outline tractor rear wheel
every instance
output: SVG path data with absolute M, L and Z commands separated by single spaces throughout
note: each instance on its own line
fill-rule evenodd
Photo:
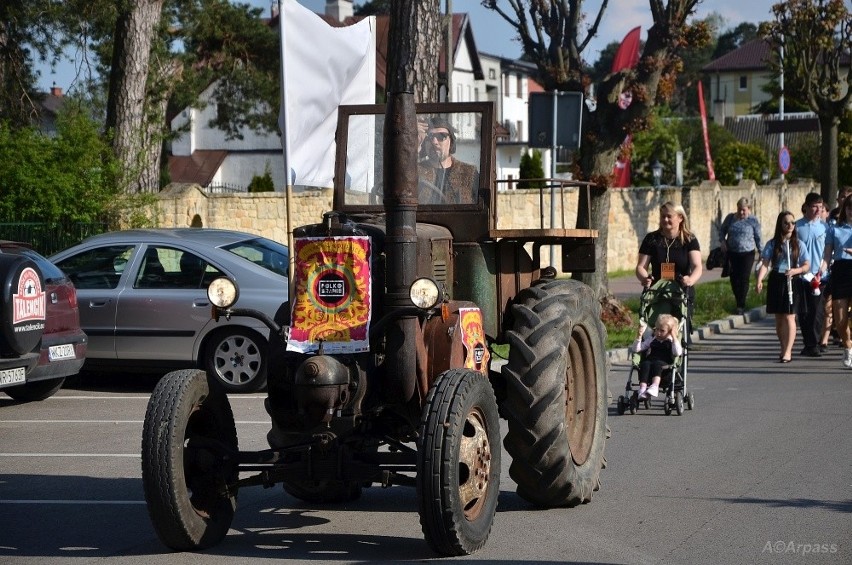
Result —
M 599 485 L 599 475 L 604 461 L 607 421 L 606 359 L 604 354 L 605 330 L 600 320 L 600 306 L 594 292 L 588 286 L 573 280 L 552 280 L 521 291 L 516 298 L 511 313 L 515 325 L 508 333 L 510 348 L 509 361 L 502 369 L 508 390 L 503 410 L 508 422 L 508 432 L 503 443 L 513 459 L 508 472 L 518 485 L 518 495 L 540 507 L 570 506 L 588 502 Z

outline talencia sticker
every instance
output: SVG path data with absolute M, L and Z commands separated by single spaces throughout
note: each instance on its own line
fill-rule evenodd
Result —
M 29 266 L 22 270 L 18 283 L 17 294 L 12 295 L 13 313 L 13 325 L 31 321 L 45 321 L 46 304 L 45 293 L 42 288 L 40 279 L 38 273 Z
M 462 332 L 462 339 L 466 354 L 465 367 L 481 372 L 486 375 L 488 374 L 488 364 L 490 357 L 486 344 L 481 311 L 479 308 L 459 308 L 459 322 Z

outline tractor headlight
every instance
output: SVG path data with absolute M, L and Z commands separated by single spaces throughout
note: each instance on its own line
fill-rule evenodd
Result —
M 419 278 L 412 283 L 409 290 L 410 299 L 415 306 L 422 309 L 430 309 L 437 305 L 441 297 L 441 293 L 437 283 L 432 278 Z
M 237 301 L 239 293 L 235 282 L 225 277 L 220 277 L 213 280 L 209 285 L 207 289 L 207 296 L 211 303 L 218 308 L 225 309 L 229 308 Z

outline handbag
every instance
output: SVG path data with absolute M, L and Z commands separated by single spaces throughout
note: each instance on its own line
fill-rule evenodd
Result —
M 726 254 L 719 246 L 711 250 L 706 261 L 706 268 L 709 270 L 720 267 L 724 267 L 724 269 L 722 277 L 727 275 L 724 271 L 727 271 L 727 263 L 728 265 Z

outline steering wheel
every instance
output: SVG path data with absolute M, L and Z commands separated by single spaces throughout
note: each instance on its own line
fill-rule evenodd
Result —
M 439 204 L 446 203 L 446 194 L 442 191 L 434 184 L 421 178 L 418 183 L 418 202 L 422 204 Z M 424 197 L 424 195 L 428 195 L 428 197 Z

